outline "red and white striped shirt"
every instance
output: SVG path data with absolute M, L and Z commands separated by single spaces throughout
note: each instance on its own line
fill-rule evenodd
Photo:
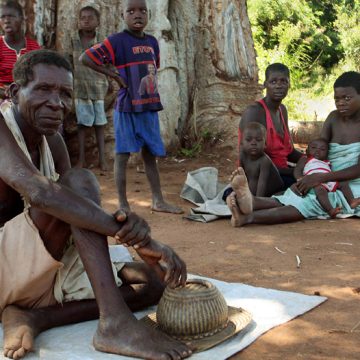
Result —
M 18 52 L 7 44 L 4 38 L 4 36 L 0 36 L 0 87 L 2 87 L 6 84 L 13 82 L 13 78 L 12 71 L 15 63 L 19 57 L 31 51 L 36 50 L 41 48 L 39 44 L 34 40 L 28 37 L 25 37 L 25 47 Z

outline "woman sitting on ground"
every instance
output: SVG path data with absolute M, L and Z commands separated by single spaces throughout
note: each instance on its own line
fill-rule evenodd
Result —
M 232 186 L 234 191 L 227 197 L 227 203 L 232 213 L 231 222 L 233 226 L 242 226 L 248 224 L 273 224 L 297 221 L 304 219 L 311 219 L 328 216 L 316 198 L 316 195 L 312 189 L 322 183 L 330 181 L 349 181 L 354 197 L 360 197 L 360 166 L 358 161 L 360 154 L 360 72 L 350 71 L 341 75 L 334 83 L 334 94 L 336 110 L 330 113 L 324 124 L 321 134 L 322 138 L 329 143 L 329 159 L 332 164 L 332 172 L 307 175 L 298 181 L 293 192 L 290 188 L 282 195 L 269 198 L 251 196 L 246 177 L 241 167 L 232 174 Z M 336 191 L 328 195 L 333 207 L 341 207 L 341 215 L 349 216 L 354 215 L 360 217 L 360 206 L 354 209 L 350 207 L 341 191 Z
M 245 110 L 239 125 L 239 141 L 240 147 L 241 134 L 247 124 L 251 122 L 256 122 L 261 124 L 265 127 L 267 131 L 265 152 L 270 158 L 278 169 L 284 183 L 284 190 L 296 182 L 293 174 L 294 168 L 288 166 L 288 162 L 297 163 L 303 154 L 295 149 L 291 138 L 288 126 L 288 115 L 286 107 L 282 103 L 283 99 L 286 97 L 290 86 L 290 73 L 288 67 L 280 63 L 275 63 L 270 65 L 266 69 L 264 86 L 266 90 L 266 96 L 262 99 L 251 105 Z

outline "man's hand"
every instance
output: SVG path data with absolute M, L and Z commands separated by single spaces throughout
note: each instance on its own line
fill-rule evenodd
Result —
M 148 224 L 145 220 L 134 213 L 125 213 L 124 211 L 118 210 L 114 215 L 117 221 L 123 223 L 122 228 L 114 235 L 117 244 L 121 244 L 125 246 L 131 246 L 137 249 L 146 245 L 151 241 L 150 232 L 150 228 Z
M 314 174 L 304 176 L 301 180 L 299 180 L 296 185 L 299 191 L 302 195 L 306 195 L 311 189 L 319 185 L 323 182 L 327 182 L 323 178 L 324 174 L 318 173 Z
M 187 277 L 187 273 L 186 266 L 184 262 L 175 252 L 175 251 L 168 246 L 154 240 L 152 240 L 145 246 L 141 247 L 137 249 L 137 252 L 142 259 L 150 266 L 154 267 L 160 277 L 164 280 L 166 284 L 173 288 L 180 286 L 184 286 L 186 282 Z

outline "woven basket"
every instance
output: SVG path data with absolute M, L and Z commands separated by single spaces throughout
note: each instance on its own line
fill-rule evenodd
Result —
M 186 286 L 173 289 L 167 287 L 158 305 L 156 316 L 160 329 L 173 337 L 181 340 L 194 339 L 199 339 L 213 335 L 222 330 L 227 326 L 228 320 L 228 307 L 224 298 L 220 291 L 208 281 L 197 279 L 187 281 Z

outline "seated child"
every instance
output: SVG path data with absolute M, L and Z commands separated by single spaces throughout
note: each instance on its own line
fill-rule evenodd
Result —
M 294 175 L 297 180 L 301 179 L 303 176 L 315 173 L 327 173 L 331 172 L 330 162 L 327 158 L 328 154 L 328 143 L 323 139 L 319 138 L 311 141 L 308 145 L 306 152 L 306 156 L 303 156 L 298 162 L 294 171 Z M 360 203 L 360 198 L 354 198 L 353 194 L 348 182 L 342 181 L 344 182 L 329 182 L 320 184 L 314 188 L 315 193 L 318 200 L 323 209 L 328 213 L 331 218 L 335 218 L 337 214 L 341 211 L 341 207 L 334 208 L 330 202 L 328 196 L 328 192 L 333 192 L 337 190 L 341 190 L 351 208 L 356 208 Z M 291 188 L 295 193 L 299 193 L 296 184 L 293 184 Z
M 244 126 L 240 143 L 240 166 L 244 169 L 248 182 L 251 193 L 257 196 L 270 196 L 282 189 L 284 185 L 278 170 L 274 164 L 265 152 L 266 130 L 264 126 L 256 122 L 249 122 Z

